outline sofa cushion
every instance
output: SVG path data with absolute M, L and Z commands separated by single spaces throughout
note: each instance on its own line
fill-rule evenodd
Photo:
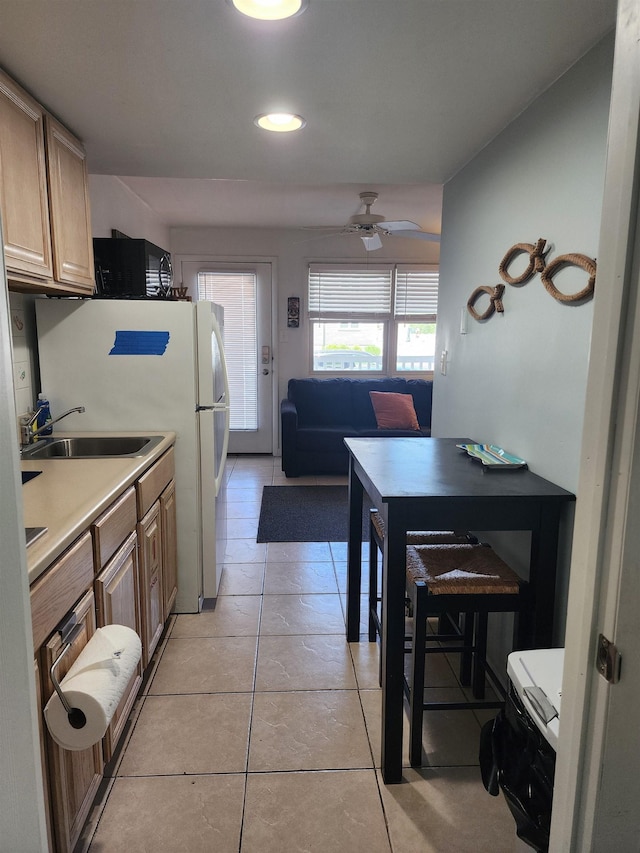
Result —
M 406 391 L 411 393 L 418 421 L 421 429 L 430 431 L 431 427 L 432 409 L 432 396 L 433 386 L 431 381 L 415 379 L 410 379 L 406 381 Z
M 378 428 L 370 396 L 370 391 L 397 393 L 406 393 L 406 379 L 393 377 L 351 381 L 353 402 L 353 418 L 352 423 L 360 428 Z
M 344 442 L 344 437 L 355 437 L 359 434 L 352 426 L 343 424 L 326 427 L 306 427 L 298 428 L 296 436 L 296 449 L 300 451 L 323 452 L 347 452 Z
M 411 394 L 374 391 L 370 391 L 370 396 L 376 419 L 378 428 L 385 430 L 391 429 L 412 430 L 420 430 Z
M 299 426 L 337 426 L 341 424 L 353 423 L 352 409 L 351 380 L 342 378 L 326 379 L 290 379 L 288 385 L 288 397 L 296 404 Z

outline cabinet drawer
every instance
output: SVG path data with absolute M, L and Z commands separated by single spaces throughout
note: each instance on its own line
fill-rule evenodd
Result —
M 90 533 L 86 532 L 31 586 L 30 594 L 34 649 L 39 648 L 65 615 L 85 592 L 92 587 L 94 575 L 92 546 Z
M 136 483 L 138 519 L 142 519 L 153 505 L 174 475 L 174 451 L 171 447 L 149 470 L 142 475 Z
M 135 488 L 131 487 L 107 510 L 92 525 L 93 544 L 96 574 L 102 569 L 127 537 L 136 530 L 136 507 Z

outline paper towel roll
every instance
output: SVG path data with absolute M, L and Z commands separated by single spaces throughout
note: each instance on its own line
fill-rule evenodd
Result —
M 56 692 L 52 695 L 44 709 L 44 715 L 51 737 L 66 750 L 83 750 L 95 744 L 103 737 L 141 657 L 141 642 L 137 633 L 129 627 L 121 625 L 108 625 L 96 631 L 60 683 L 61 689 L 69 705 L 82 711 L 86 718 L 86 723 L 80 728 L 74 728 L 69 721 L 69 716 Z

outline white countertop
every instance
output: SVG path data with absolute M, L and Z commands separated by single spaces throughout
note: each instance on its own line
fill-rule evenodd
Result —
M 42 473 L 22 486 L 24 521 L 25 527 L 47 527 L 47 532 L 27 547 L 27 560 L 29 583 L 33 583 L 58 556 L 130 485 L 175 442 L 175 432 L 158 431 L 73 433 L 72 436 L 99 435 L 162 435 L 164 439 L 146 455 L 137 457 L 112 457 L 85 459 L 70 459 L 66 458 L 21 460 L 21 471 L 41 471 Z M 56 432 L 56 437 L 69 437 L 70 433 Z

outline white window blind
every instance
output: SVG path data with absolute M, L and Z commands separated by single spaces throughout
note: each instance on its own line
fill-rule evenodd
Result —
M 394 317 L 399 318 L 411 318 L 434 322 L 437 318 L 439 275 L 438 267 L 400 265 L 396 266 L 396 281 L 394 305 Z
M 216 302 L 224 307 L 224 342 L 229 384 L 230 412 L 230 429 L 237 431 L 258 430 L 257 369 L 258 364 L 256 319 L 257 279 L 255 272 L 206 271 L 198 273 L 198 299 Z
M 329 318 L 336 315 L 389 315 L 391 311 L 392 271 L 391 265 L 362 269 L 311 264 L 309 270 L 308 311 L 311 318 Z

